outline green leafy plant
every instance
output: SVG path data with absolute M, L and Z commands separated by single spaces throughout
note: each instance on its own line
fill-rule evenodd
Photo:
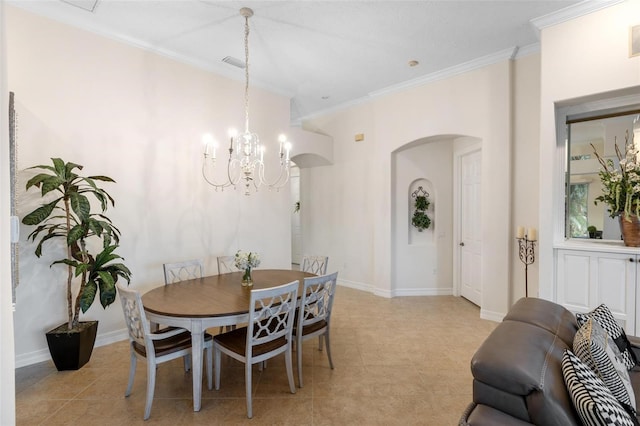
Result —
M 416 197 L 415 204 L 415 208 L 418 210 L 425 211 L 429 208 L 430 203 L 427 197 L 421 195 Z
M 595 198 L 595 204 L 602 202 L 608 205 L 609 216 L 613 218 L 622 214 L 625 219 L 630 221 L 630 215 L 635 215 L 640 216 L 640 162 L 638 158 L 638 150 L 635 145 L 633 137 L 629 141 L 629 132 L 627 131 L 625 137 L 625 149 L 623 154 L 618 146 L 617 141 L 614 145 L 619 165 L 617 169 L 612 159 L 602 159 L 593 144 L 591 145 L 598 160 L 603 168 L 599 171 L 599 175 L 602 185 L 602 195 Z
M 414 206 L 415 210 L 412 219 L 412 225 L 417 228 L 419 232 L 429 228 L 431 224 L 431 220 L 426 213 L 430 203 L 427 197 L 419 194 L 416 198 Z
M 25 216 L 22 221 L 25 225 L 38 226 L 28 237 L 33 242 L 39 238 L 35 251 L 37 257 L 42 256 L 43 244 L 50 240 L 60 239 L 66 244 L 66 257 L 55 261 L 50 265 L 63 264 L 67 266 L 67 280 L 68 330 L 78 329 L 80 310 L 85 313 L 93 303 L 98 292 L 101 304 L 105 308 L 115 301 L 117 279 L 122 278 L 130 282 L 131 271 L 123 264 L 115 261 L 123 258 L 115 253 L 119 242 L 120 232 L 104 214 L 110 204 L 115 205 L 113 198 L 104 190 L 96 186 L 96 181 L 116 182 L 107 176 L 95 176 L 83 177 L 75 173 L 75 169 L 82 170 L 83 166 L 73 163 L 66 163 L 59 158 L 52 158 L 53 166 L 45 165 L 34 166 L 29 169 L 42 169 L 49 172 L 40 173 L 30 179 L 26 185 L 26 190 L 35 187 L 41 189 L 41 196 L 50 200 Z M 88 196 L 94 197 L 100 207 L 100 213 L 92 212 L 92 206 Z M 74 300 L 72 289 L 73 279 L 79 279 L 80 285 Z M 87 245 L 91 240 L 96 245 L 101 242 L 100 247 L 95 254 Z M 51 194 L 55 194 L 54 198 L 50 199 Z

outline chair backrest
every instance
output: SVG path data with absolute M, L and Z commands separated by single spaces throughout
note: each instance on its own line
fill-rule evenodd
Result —
M 304 255 L 303 258 L 301 270 L 304 272 L 312 273 L 318 275 L 325 275 L 326 273 L 328 261 L 328 256 L 320 256 Z
M 218 269 L 218 273 L 221 274 L 235 272 L 240 271 L 235 265 L 235 256 L 218 256 L 217 259 Z
M 298 294 L 299 280 L 280 286 L 251 291 L 249 318 L 247 329 L 246 358 L 251 358 L 253 353 L 253 347 L 269 343 L 285 336 L 287 341 L 291 341 Z
M 146 346 L 147 335 L 150 335 L 150 326 L 147 320 L 141 298 L 140 293 L 136 291 L 124 287 L 119 283 L 116 284 L 121 302 L 130 340 L 132 342 L 136 342 L 143 346 Z
M 203 260 L 196 259 L 182 262 L 168 263 L 163 264 L 165 281 L 165 285 L 190 279 L 201 278 L 203 275 Z
M 304 278 L 303 292 L 300 301 L 300 306 L 297 332 L 301 335 L 303 327 L 325 320 L 329 325 L 331 316 L 332 308 L 337 282 L 338 271 L 331 274 L 316 277 Z

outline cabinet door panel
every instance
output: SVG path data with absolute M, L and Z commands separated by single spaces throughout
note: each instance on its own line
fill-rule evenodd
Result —
M 559 251 L 558 256 L 558 275 L 557 302 L 573 312 L 585 312 L 590 310 L 590 288 L 592 287 L 590 283 L 592 275 L 590 269 L 591 261 L 591 257 L 588 253 L 582 252 Z
M 556 301 L 573 312 L 588 312 L 603 303 L 607 305 L 616 319 L 629 335 L 636 335 L 636 284 L 638 263 L 636 254 L 611 253 L 595 251 L 571 250 L 557 250 L 557 280 Z
M 605 257 L 600 256 L 594 259 L 597 264 L 597 280 L 594 282 L 597 283 L 597 299 L 599 303 L 605 303 L 614 314 L 626 316 L 627 312 L 626 301 L 630 297 L 627 293 L 627 272 L 628 256 L 622 259 Z

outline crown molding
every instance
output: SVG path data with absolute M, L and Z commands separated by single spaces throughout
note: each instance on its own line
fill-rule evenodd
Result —
M 305 116 L 298 117 L 292 122 L 297 124 L 304 121 L 366 103 L 376 98 L 400 92 L 416 87 L 462 74 L 497 63 L 507 60 L 511 60 L 522 55 L 519 54 L 521 49 L 517 47 L 512 47 L 457 65 L 414 79 L 410 80 L 375 91 L 368 93 L 366 96 L 325 109 Z
M 628 0 L 587 0 L 562 9 L 558 11 L 530 20 L 530 22 L 539 40 L 541 30 L 548 27 L 555 25 L 592 13 L 626 1 Z
M 414 79 L 369 93 L 369 98 L 375 98 L 429 83 L 462 74 L 506 60 L 512 59 L 517 51 L 519 47 L 512 47 L 457 65 Z
M 245 77 L 244 72 L 238 70 L 222 63 L 218 66 L 213 66 L 204 61 L 194 59 L 140 40 L 122 33 L 101 27 L 94 24 L 88 24 L 83 19 L 70 17 L 56 12 L 55 9 L 50 9 L 47 13 L 43 13 L 39 10 L 30 7 L 30 2 L 26 1 L 8 0 L 7 4 L 56 22 L 97 35 L 104 38 L 125 44 L 125 45 L 158 55 L 174 61 L 194 67 L 236 81 L 244 81 Z M 293 93 L 268 84 L 258 79 L 252 79 L 252 87 L 260 88 L 280 96 L 291 98 Z
M 519 48 L 514 58 L 515 59 L 519 59 L 526 56 L 533 54 L 539 53 L 541 48 L 540 43 L 536 43 L 532 44 L 520 47 Z

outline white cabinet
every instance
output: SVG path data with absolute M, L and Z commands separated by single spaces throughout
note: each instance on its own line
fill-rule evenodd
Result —
M 562 249 L 557 249 L 556 254 L 556 301 L 573 312 L 588 312 L 603 302 L 607 305 L 627 334 L 636 336 L 636 329 L 640 331 L 639 319 L 636 314 L 636 302 L 640 263 L 640 255 L 633 253 L 614 253 L 602 251 Z

